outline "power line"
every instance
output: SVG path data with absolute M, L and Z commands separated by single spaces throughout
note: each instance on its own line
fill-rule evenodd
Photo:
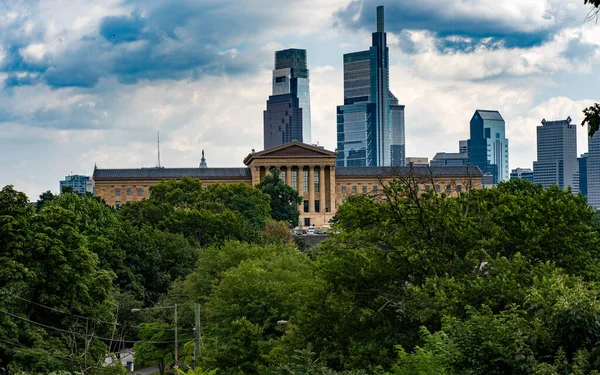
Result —
M 28 319 L 11 313 L 4 310 L 0 309 L 0 312 L 21 320 L 46 328 L 51 329 L 65 333 L 86 338 L 90 337 L 102 340 L 119 342 L 126 343 L 131 343 L 160 344 L 170 344 L 176 341 L 149 341 L 137 340 L 139 341 L 131 340 L 112 340 L 114 339 L 93 335 L 88 335 L 55 327 L 51 326 Z
M 105 324 L 127 328 L 142 329 L 142 328 L 152 330 L 173 331 L 175 328 L 159 328 L 145 327 L 137 325 L 126 325 L 115 322 L 104 321 L 104 320 L 88 317 L 61 310 L 29 300 L 6 291 L 3 292 L 3 293 L 26 302 L 45 308 L 49 310 L 83 319 L 94 321 Z M 191 331 L 194 329 L 189 329 L 183 328 L 182 331 Z

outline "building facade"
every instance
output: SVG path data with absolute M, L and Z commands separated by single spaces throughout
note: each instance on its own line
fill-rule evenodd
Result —
M 579 190 L 583 196 L 588 196 L 588 188 L 587 163 L 588 153 L 583 153 L 578 159 L 578 165 L 579 173 L 578 177 L 579 181 Z
M 59 181 L 59 192 L 63 192 L 63 188 L 68 187 L 72 188 L 74 192 L 80 195 L 84 195 L 87 193 L 95 194 L 95 185 L 93 179 L 88 176 L 80 175 L 67 175 L 64 180 Z
M 307 65 L 306 50 L 300 49 L 287 49 L 275 52 L 275 68 L 272 75 L 272 94 L 267 101 L 266 109 L 263 114 L 264 130 L 264 149 L 271 148 L 295 140 L 307 143 L 311 143 L 311 126 L 309 78 L 309 72 Z
M 415 166 L 428 166 L 429 164 L 429 159 L 426 157 L 406 157 L 405 160 L 405 165 L 408 166 L 412 165 Z
M 96 193 L 111 206 L 119 207 L 128 202 L 140 201 L 149 197 L 151 186 L 161 181 L 191 177 L 201 179 L 204 187 L 218 183 L 243 183 L 253 187 L 261 182 L 271 170 L 278 169 L 283 180 L 303 197 L 303 201 L 298 207 L 301 225 L 327 226 L 342 202 L 349 196 L 355 194 L 377 194 L 381 192 L 384 184 L 395 178 L 415 175 L 421 191 L 434 190 L 448 194 L 455 195 L 468 190 L 481 188 L 481 180 L 482 174 L 479 168 L 471 166 L 435 167 L 336 167 L 337 153 L 296 141 L 259 152 L 252 152 L 244 160 L 245 168 L 152 168 L 130 169 L 95 169 Z
M 587 177 L 587 203 L 596 209 L 600 209 L 600 134 L 596 134 L 592 137 L 588 137 L 588 154 L 586 163 Z
M 384 26 L 384 7 L 380 5 L 377 9 L 377 32 L 372 34 L 372 45 L 369 50 L 345 54 L 343 58 L 344 68 L 344 105 L 337 106 L 337 145 L 338 155 L 337 166 L 380 166 L 403 165 L 404 161 L 403 153 L 405 153 L 404 106 L 398 104 L 398 100 L 389 90 L 389 54 Z
M 508 140 L 505 136 L 505 122 L 498 111 L 482 110 L 476 110 L 470 122 L 470 138 L 467 143 L 469 163 L 477 166 L 482 170 L 484 174 L 489 174 L 493 176 L 493 183 L 496 184 L 501 181 L 505 181 L 509 179 L 509 159 Z
M 548 187 L 553 184 L 557 185 L 564 190 L 570 187 L 574 193 L 577 193 L 579 185 L 578 177 L 579 173 L 579 168 L 577 158 L 577 142 L 576 125 L 572 124 L 569 116 L 566 120 L 550 121 L 542 120 L 542 125 L 537 127 L 537 160 L 533 162 L 534 179 L 534 183 L 540 184 L 544 187 Z
M 463 153 L 468 154 L 468 140 L 459 140 L 459 153 Z
M 511 180 L 516 179 L 521 179 L 529 181 L 533 183 L 534 181 L 534 173 L 532 169 L 528 168 L 517 168 L 512 170 L 510 174 L 510 178 Z
M 430 166 L 438 166 L 459 165 L 468 165 L 468 155 L 465 153 L 454 153 L 438 152 L 430 162 Z

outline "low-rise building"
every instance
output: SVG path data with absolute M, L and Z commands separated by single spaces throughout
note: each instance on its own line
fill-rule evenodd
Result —
M 253 186 L 259 184 L 272 169 L 279 169 L 281 177 L 286 183 L 296 189 L 303 198 L 303 202 L 298 206 L 301 226 L 327 226 L 340 204 L 349 196 L 355 194 L 378 194 L 386 183 L 393 179 L 410 179 L 420 191 L 434 190 L 455 196 L 470 189 L 481 189 L 481 170 L 474 166 L 454 166 L 432 167 L 426 166 L 388 167 L 336 167 L 337 153 L 299 142 L 294 141 L 262 151 L 249 153 L 244 160 L 245 168 L 149 168 L 127 169 L 95 169 L 96 194 L 112 206 L 119 207 L 127 202 L 138 201 L 148 198 L 151 186 L 161 181 L 186 177 L 200 178 L 204 187 L 217 183 L 243 183 Z
M 511 181 L 513 179 L 521 179 L 533 182 L 534 178 L 534 173 L 532 169 L 528 168 L 517 168 L 512 170 L 511 169 L 510 177 Z

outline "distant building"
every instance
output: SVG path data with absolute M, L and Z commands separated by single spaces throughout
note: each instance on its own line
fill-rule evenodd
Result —
M 490 174 L 483 174 L 481 178 L 481 184 L 482 188 L 491 188 L 495 186 L 497 184 L 495 183 L 494 182 L 494 176 Z
M 202 156 L 201 161 L 199 167 L 202 168 L 207 168 L 207 165 L 204 153 L 204 150 L 202 150 Z
M 272 93 L 267 102 L 267 108 L 264 112 L 264 148 L 271 148 L 295 140 L 307 143 L 311 143 L 311 125 L 309 79 L 309 71 L 307 67 L 306 49 L 287 49 L 275 52 L 275 68 L 272 75 Z
M 430 162 L 430 166 L 438 166 L 459 165 L 468 165 L 468 155 L 465 153 L 454 153 L 438 152 Z
M 62 192 L 64 187 L 71 187 L 75 193 L 80 195 L 84 195 L 88 192 L 94 194 L 95 194 L 95 185 L 93 180 L 91 177 L 82 175 L 67 175 L 64 180 L 59 181 L 59 192 Z
M 369 50 L 344 54 L 343 58 L 344 70 L 344 104 L 337 107 L 337 149 L 338 153 L 337 166 L 382 166 L 403 165 L 405 152 L 404 129 L 404 106 L 399 105 L 397 100 L 389 90 L 389 54 L 386 34 L 384 30 L 384 6 L 377 6 L 377 32 L 372 34 L 372 45 Z
M 429 164 L 429 159 L 426 157 L 406 157 L 405 161 L 405 165 L 408 166 L 412 164 L 414 166 L 428 166 Z
M 489 174 L 493 176 L 493 183 L 495 184 L 501 181 L 505 181 L 509 179 L 509 159 L 508 140 L 505 136 L 505 122 L 501 115 L 498 111 L 482 110 L 476 110 L 470 122 L 470 138 L 468 141 L 468 148 L 469 164 L 478 166 L 482 170 L 484 174 Z
M 578 174 L 579 182 L 579 190 L 583 196 L 588 196 L 588 184 L 587 167 L 588 153 L 584 153 L 578 158 L 578 162 L 579 176 Z
M 460 140 L 459 143 L 459 151 L 460 153 L 464 153 L 468 154 L 468 140 Z
M 406 154 L 405 151 L 405 106 L 398 104 L 398 99 L 389 91 L 390 99 L 390 126 L 392 134 L 391 138 L 391 151 L 392 155 L 391 164 L 393 166 L 404 166 Z
M 542 126 L 537 126 L 537 161 L 533 161 L 534 183 L 547 187 L 553 184 L 557 185 L 564 190 L 571 186 L 573 192 L 577 193 L 579 185 L 577 177 L 579 170 L 577 159 L 577 142 L 576 125 L 572 124 L 569 116 L 566 120 L 550 121 L 542 120 Z
M 588 204 L 597 209 L 600 209 L 600 133 L 596 133 L 593 137 L 588 137 L 587 175 L 587 198 Z
M 377 195 L 382 193 L 383 185 L 395 178 L 411 175 L 415 178 L 421 192 L 433 190 L 455 196 L 470 189 L 481 189 L 481 170 L 474 166 L 451 166 L 437 167 L 417 166 L 413 168 L 405 167 L 335 167 L 337 153 L 325 149 L 298 142 L 292 142 L 266 150 L 248 154 L 244 160 L 245 168 L 147 168 L 125 169 L 94 169 L 94 176 L 97 186 L 97 195 L 103 199 L 110 205 L 118 208 L 127 203 L 147 199 L 150 195 L 150 187 L 162 181 L 190 177 L 200 179 L 203 187 L 223 183 L 243 183 L 249 186 L 256 186 L 275 168 L 280 169 L 282 180 L 297 191 L 304 198 L 297 207 L 300 214 L 300 223 L 304 226 L 314 225 L 319 226 L 328 225 L 338 208 L 348 196 L 359 194 Z
M 532 169 L 528 168 L 516 168 L 511 171 L 510 175 L 510 179 L 521 179 L 526 180 L 532 182 L 534 181 L 534 173 Z

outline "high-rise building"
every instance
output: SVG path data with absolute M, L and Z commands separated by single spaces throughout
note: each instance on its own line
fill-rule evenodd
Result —
M 596 134 L 588 139 L 587 173 L 587 203 L 596 209 L 600 209 L 600 134 Z
M 454 153 L 438 152 L 431 161 L 430 164 L 432 166 L 437 166 L 460 165 L 468 165 L 468 158 L 467 154 L 463 153 Z
M 337 136 L 338 166 L 381 166 L 404 165 L 405 141 L 404 106 L 398 104 L 398 100 L 389 90 L 389 55 L 384 27 L 384 7 L 380 5 L 377 9 L 377 32 L 372 34 L 372 45 L 369 50 L 345 54 L 343 58 L 344 66 L 344 105 L 337 106 Z
M 565 190 L 570 186 L 575 194 L 578 190 L 579 182 L 577 178 L 579 171 L 577 159 L 577 142 L 576 125 L 571 125 L 571 118 L 569 116 L 566 120 L 550 121 L 542 120 L 542 125 L 537 127 L 537 161 L 533 162 L 534 179 L 534 183 L 547 187 L 554 184 Z
M 512 170 L 510 174 L 510 178 L 511 180 L 516 179 L 521 179 L 526 180 L 532 182 L 534 181 L 534 173 L 532 169 L 528 168 L 517 168 Z
M 63 192 L 63 188 L 68 187 L 72 188 L 74 192 L 80 195 L 84 195 L 88 192 L 94 194 L 95 194 L 95 185 L 93 179 L 88 176 L 80 175 L 67 175 L 64 180 L 59 181 L 59 192 Z
M 470 122 L 470 138 L 468 141 L 468 156 L 470 164 L 478 166 L 484 174 L 488 174 L 493 176 L 493 183 L 496 184 L 501 181 L 505 181 L 509 179 L 509 161 L 508 140 L 505 136 L 505 122 L 498 111 L 482 110 L 476 110 Z
M 267 102 L 267 108 L 264 112 L 264 149 L 277 146 L 295 140 L 306 143 L 311 143 L 311 121 L 310 106 L 309 73 L 307 66 L 306 50 L 300 49 L 288 49 L 275 52 L 275 68 L 272 75 L 272 93 Z
M 460 140 L 459 143 L 459 152 L 462 153 L 468 154 L 468 140 Z
M 579 190 L 584 197 L 588 195 L 588 185 L 587 167 L 588 153 L 584 153 L 577 159 L 578 163 L 579 175 L 578 174 L 579 182 Z

